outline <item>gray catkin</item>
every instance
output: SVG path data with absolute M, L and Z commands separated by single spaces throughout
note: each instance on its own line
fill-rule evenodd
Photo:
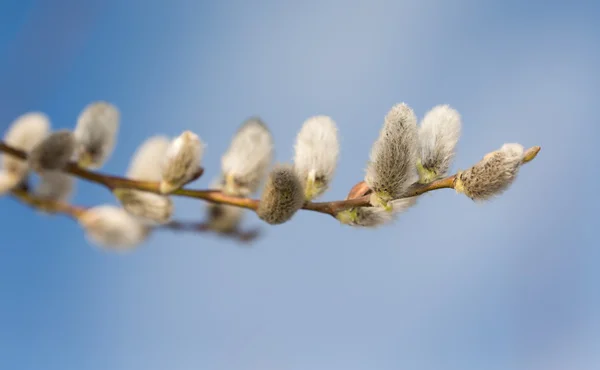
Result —
M 365 181 L 374 192 L 385 200 L 397 199 L 417 180 L 416 163 L 418 144 L 416 117 L 413 111 L 408 105 L 402 103 L 394 106 L 386 115 L 384 125 L 377 140 L 372 147 L 370 159 L 366 172 Z
M 266 222 L 273 225 L 281 224 L 291 219 L 296 212 L 304 205 L 304 193 L 302 183 L 291 166 L 285 165 L 280 165 L 273 169 L 269 176 L 265 185 L 259 206 L 257 210 L 257 215 Z
M 457 178 L 455 188 L 474 200 L 478 201 L 482 201 L 490 199 L 504 192 L 512 183 L 516 177 L 522 162 L 524 150 L 520 144 L 505 144 L 500 150 L 490 153 L 484 157 L 484 159 L 469 169 L 460 173 Z
M 125 210 L 130 214 L 138 218 L 139 220 L 151 225 L 154 224 L 164 224 L 170 221 L 174 210 L 173 203 L 170 197 L 132 189 L 117 189 L 113 192 Z
M 76 142 L 73 133 L 67 130 L 62 130 L 53 133 L 40 142 L 32 151 L 29 156 L 29 165 L 33 170 L 38 172 L 42 171 L 57 170 L 64 168 L 72 158 L 76 148 Z

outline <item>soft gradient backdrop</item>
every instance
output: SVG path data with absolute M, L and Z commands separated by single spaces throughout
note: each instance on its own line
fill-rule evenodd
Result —
M 263 236 L 249 249 L 213 235 L 159 233 L 131 255 L 113 255 L 89 245 L 78 226 L 65 218 L 40 215 L 8 198 L 0 199 L 0 368 L 8 370 L 255 369 L 464 369 L 591 370 L 600 368 L 600 244 L 597 240 L 599 164 L 600 29 L 598 1 L 353 1 L 331 0 L 277 1 L 152 1 L 10 0 L 0 3 L 0 129 L 25 111 L 40 110 L 50 115 L 54 128 L 73 128 L 77 115 L 88 102 L 101 98 L 119 105 L 123 115 L 118 148 L 104 170 L 124 174 L 129 157 L 146 136 L 162 133 L 175 136 L 185 129 L 196 131 L 208 144 L 205 162 L 207 174 L 193 186 L 206 187 L 219 170 L 220 156 L 240 123 L 250 115 L 261 115 L 274 132 L 278 162 L 291 160 L 295 135 L 305 118 L 317 114 L 329 114 L 338 122 L 342 143 L 341 160 L 333 186 L 324 199 L 341 199 L 363 175 L 368 153 L 389 107 L 404 100 L 421 116 L 436 104 L 449 103 L 462 113 L 464 128 L 454 169 L 466 168 L 507 141 L 542 146 L 541 156 L 523 169 L 516 184 L 501 198 L 481 206 L 447 189 L 428 194 L 394 225 L 377 230 L 354 230 L 326 217 L 302 211 L 289 224 L 267 228 L 249 213 L 245 227 L 262 226 Z M 105 190 L 79 181 L 76 203 L 87 205 L 114 201 Z M 179 217 L 202 217 L 202 204 L 177 200 Z

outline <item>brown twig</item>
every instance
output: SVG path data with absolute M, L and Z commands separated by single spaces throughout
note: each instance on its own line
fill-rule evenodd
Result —
M 127 188 L 161 194 L 158 182 L 138 181 L 87 170 L 71 162 L 63 171 L 84 180 L 102 185 L 112 191 L 117 188 Z M 170 194 L 171 195 L 200 199 L 209 202 L 229 205 L 254 210 L 258 208 L 259 200 L 226 195 L 217 190 L 196 190 L 181 188 Z M 335 216 L 339 212 L 353 208 L 370 206 L 369 195 L 354 199 L 325 202 L 308 202 L 304 205 L 303 209 Z M 403 198 L 407 198 L 420 195 L 430 191 L 447 188 L 453 188 L 455 175 L 426 184 L 414 184 Z M 0 151 L 27 161 L 27 154 L 0 141 Z M 538 145 L 526 150 L 522 163 L 527 163 L 534 159 L 541 149 Z M 202 173 L 202 169 L 199 169 L 198 178 Z

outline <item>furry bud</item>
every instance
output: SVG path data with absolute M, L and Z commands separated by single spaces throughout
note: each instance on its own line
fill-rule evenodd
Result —
M 273 159 L 274 152 L 272 135 L 266 125 L 259 118 L 251 118 L 246 121 L 238 130 L 234 136 L 229 148 L 223 156 L 221 161 L 222 169 L 226 182 L 223 190 L 224 194 L 240 196 L 248 196 L 258 191 L 268 171 Z
M 295 153 L 294 164 L 296 172 L 301 180 L 305 185 L 305 200 L 312 200 L 323 194 L 327 189 L 333 177 L 337 163 L 339 152 L 339 144 L 337 134 L 337 128 L 334 121 L 330 117 L 324 116 L 315 116 L 306 120 L 297 137 L 295 148 Z
M 235 231 L 238 227 L 244 215 L 244 208 L 221 204 L 207 203 L 207 222 L 211 230 L 213 230 L 217 232 L 226 233 Z
M 51 134 L 39 143 L 31 152 L 29 156 L 29 164 L 32 170 L 37 172 L 59 170 L 65 168 L 71 159 L 75 151 L 76 145 L 75 139 L 73 133 L 67 130 L 61 130 Z
M 245 213 L 243 208 L 223 204 L 211 203 L 206 203 L 207 219 L 207 223 L 211 230 L 213 230 L 217 232 L 226 233 L 235 231 L 238 227 Z M 224 183 L 224 179 L 221 178 L 216 180 L 211 184 L 211 188 L 217 190 L 222 190 Z
M 23 151 L 29 152 L 43 140 L 47 136 L 50 129 L 50 123 L 48 118 L 45 114 L 36 112 L 31 112 L 18 117 L 11 125 L 6 132 L 4 136 L 4 140 L 6 144 Z M 29 170 L 28 162 L 12 156 L 8 154 L 2 154 L 2 173 L 0 183 L 0 194 L 10 190 L 18 185 L 27 177 Z
M 197 172 L 200 165 L 204 149 L 204 145 L 198 136 L 190 131 L 186 131 L 178 137 L 172 142 L 167 150 L 162 171 L 162 180 L 160 185 L 160 189 L 162 193 L 166 194 L 176 190 L 191 180 Z
M 78 146 L 78 162 L 80 166 L 95 169 L 101 167 L 110 157 L 114 149 L 120 122 L 120 113 L 114 105 L 103 101 L 99 101 L 87 105 L 79 115 L 74 133 Z
M 126 189 L 121 188 L 113 190 L 113 193 L 117 198 L 125 210 L 143 222 L 150 225 L 163 224 L 168 223 L 171 219 L 173 212 L 173 202 L 169 197 L 133 189 Z
M 126 176 L 131 179 L 142 181 L 161 181 L 162 175 L 162 164 L 166 155 L 166 153 L 170 145 L 170 140 L 165 136 L 155 136 L 147 139 L 140 145 L 132 157 L 130 163 Z
M 145 240 L 150 233 L 150 229 L 131 216 L 121 208 L 109 205 L 104 205 L 92 208 L 88 210 L 79 217 L 79 223 L 85 229 L 88 239 L 95 244 L 111 250 L 118 250 L 122 251 L 132 249 Z
M 274 168 L 267 180 L 257 212 L 259 218 L 272 225 L 281 224 L 291 219 L 294 214 L 304 205 L 304 196 L 302 183 L 291 166 L 281 165 Z
M 448 105 L 438 105 L 432 109 L 424 116 L 419 129 L 419 159 L 417 163 L 421 183 L 428 183 L 446 176 L 455 155 L 455 149 L 459 139 L 461 130 L 461 118 L 458 112 Z
M 366 172 L 365 181 L 374 192 L 373 199 L 373 205 L 382 205 L 389 209 L 388 202 L 401 196 L 418 178 L 415 167 L 417 156 L 418 142 L 416 117 L 412 109 L 407 105 L 403 103 L 394 106 L 386 115 L 383 127 L 377 140 L 372 147 L 369 161 Z
M 504 144 L 499 150 L 489 153 L 478 163 L 471 168 L 458 174 L 455 180 L 454 187 L 457 192 L 463 193 L 472 199 L 478 201 L 487 200 L 504 192 L 512 183 L 515 179 L 517 175 L 524 158 L 524 148 L 519 144 Z
M 74 190 L 75 182 L 73 177 L 65 173 L 58 171 L 45 171 L 40 176 L 40 182 L 34 192 L 36 196 L 41 199 L 62 202 L 68 202 Z
M 125 210 L 145 223 L 152 225 L 167 223 L 171 219 L 173 212 L 173 201 L 168 197 L 163 195 L 131 189 L 116 189 L 112 192 L 120 202 Z M 131 159 L 129 168 L 127 172 L 127 177 L 134 180 L 145 181 L 160 181 L 162 176 L 162 164 L 171 141 L 167 137 L 161 136 L 156 136 L 148 139 L 140 145 Z
M 403 213 L 416 204 L 417 197 L 412 197 L 393 200 L 389 202 L 390 209 L 387 209 L 381 206 L 365 207 L 361 207 L 343 211 L 338 213 L 336 217 L 341 223 L 358 227 L 368 227 L 372 228 L 381 226 L 393 222 L 399 214 Z

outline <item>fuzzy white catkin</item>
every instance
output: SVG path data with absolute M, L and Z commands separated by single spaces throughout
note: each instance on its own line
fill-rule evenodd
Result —
M 160 181 L 162 177 L 162 165 L 165 156 L 170 144 L 170 140 L 167 136 L 158 135 L 146 139 L 137 149 L 131 158 L 129 167 L 126 176 L 131 179 L 143 181 Z
M 8 145 L 28 153 L 44 139 L 48 134 L 50 130 L 50 123 L 49 119 L 45 114 L 37 112 L 31 112 L 22 115 L 15 119 L 4 135 L 4 142 Z M 1 154 L 3 174 L 0 189 L 0 195 L 3 191 L 8 191 L 20 183 L 27 175 L 29 171 L 29 166 L 28 162 L 17 158 L 7 154 Z
M 498 150 L 488 154 L 478 163 L 469 169 L 458 174 L 454 186 L 457 192 L 463 193 L 472 199 L 478 201 L 485 201 L 503 193 L 514 181 L 522 164 L 524 156 L 524 149 L 522 145 L 515 143 L 505 144 Z
M 456 146 L 460 137 L 461 129 L 461 118 L 459 113 L 448 105 L 438 105 L 427 112 L 423 119 L 419 128 L 419 158 L 424 171 L 421 171 L 421 183 L 427 183 L 446 176 L 455 155 Z
M 75 179 L 71 176 L 65 173 L 58 171 L 45 171 L 40 176 L 40 181 L 34 191 L 36 197 L 47 200 L 62 202 L 68 202 L 74 190 L 75 184 Z
M 74 132 L 78 145 L 78 152 L 79 162 L 81 166 L 95 169 L 101 167 L 110 157 L 115 147 L 120 123 L 120 113 L 116 106 L 104 101 L 92 102 L 84 108 L 78 117 L 76 126 Z
M 110 205 L 102 205 L 87 210 L 83 215 L 79 217 L 79 223 L 85 229 L 88 240 L 94 244 L 109 250 L 120 251 L 124 251 L 132 249 L 144 241 L 151 230 L 145 226 L 121 208 Z
M 297 136 L 295 147 L 294 167 L 296 172 L 305 185 L 305 200 L 312 200 L 320 196 L 327 190 L 334 175 L 337 164 L 339 153 L 339 145 L 337 128 L 335 123 L 329 116 L 315 116 L 306 120 L 303 125 Z
M 226 185 L 223 190 L 224 193 L 231 195 L 244 196 L 248 196 L 258 191 L 267 174 L 273 160 L 274 150 L 273 139 L 271 133 L 265 124 L 258 118 L 250 118 L 243 123 L 234 136 L 230 145 L 227 151 L 222 157 L 221 163 L 222 171 L 226 179 Z
M 235 231 L 238 227 L 242 219 L 245 212 L 244 208 L 222 204 L 210 203 L 206 203 L 207 223 L 210 228 L 215 231 L 225 233 Z M 211 183 L 210 188 L 216 190 L 222 190 L 224 181 L 224 178 L 218 178 Z
M 259 206 L 256 212 L 259 218 L 272 225 L 278 225 L 290 220 L 293 216 L 304 204 L 304 193 L 302 183 L 291 166 L 287 165 L 278 165 L 271 172 L 264 187 Z
M 112 192 L 118 199 L 125 210 L 145 224 L 152 226 L 168 223 L 171 220 L 174 210 L 173 202 L 169 197 L 153 193 L 132 189 L 124 189 L 116 189 Z
M 37 172 L 63 169 L 69 162 L 75 152 L 76 145 L 73 133 L 67 130 L 61 130 L 53 133 L 48 136 L 32 149 L 28 158 L 31 169 Z
M 162 169 L 162 179 L 160 187 L 162 193 L 169 193 L 179 188 L 192 179 L 199 169 L 204 150 L 204 145 L 198 136 L 190 131 L 186 131 L 172 141 L 166 152 L 164 162 Z
M 131 189 L 115 189 L 113 192 L 125 210 L 142 222 L 149 225 L 163 224 L 169 222 L 173 213 L 173 201 L 168 197 L 163 195 Z M 141 181 L 160 181 L 162 176 L 162 164 L 171 141 L 166 136 L 155 136 L 146 140 L 138 147 L 131 160 L 127 173 L 128 178 Z
M 418 178 L 416 170 L 416 165 L 418 142 L 416 117 L 413 111 L 408 105 L 402 103 L 394 106 L 386 115 L 384 124 L 379 136 L 371 150 L 370 159 L 366 171 L 365 181 L 379 199 L 384 203 L 401 196 Z
M 400 215 L 416 204 L 418 196 L 390 201 L 391 210 L 387 210 L 380 206 L 368 207 L 362 207 L 346 211 L 340 212 L 337 217 L 339 221 L 350 226 L 375 228 L 393 222 Z

